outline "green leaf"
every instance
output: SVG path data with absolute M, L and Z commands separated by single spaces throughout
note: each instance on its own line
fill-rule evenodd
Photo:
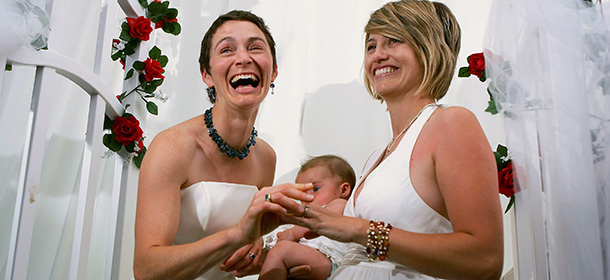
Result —
M 174 30 L 175 32 L 175 27 L 171 22 L 167 22 L 167 21 L 163 23 L 163 28 L 162 26 L 163 31 L 169 34 L 173 34 Z
M 139 4 L 144 8 L 146 9 L 148 6 L 149 5 L 147 0 L 138 0 Z
M 115 61 L 120 58 L 121 54 L 121 51 L 118 51 L 116 52 L 111 55 L 111 59 L 114 61 Z
M 127 23 L 125 21 L 122 25 L 122 30 L 119 37 L 121 40 L 129 42 L 132 38 L 131 35 L 129 33 L 129 28 Z
M 165 16 L 166 18 L 171 20 L 176 18 L 178 14 L 178 10 L 174 8 L 169 8 L 166 13 Z
M 515 202 L 515 196 L 513 196 L 515 195 L 511 196 L 509 203 L 507 206 L 507 207 L 504 213 L 505 214 L 509 211 L 514 204 Z
M 177 22 L 173 22 L 171 23 L 174 29 L 173 32 L 170 33 L 174 35 L 179 35 L 181 32 L 181 25 Z
M 157 86 L 152 84 L 152 80 L 151 82 L 148 82 L 144 87 L 144 91 L 147 93 L 153 93 L 157 88 Z
M 496 150 L 496 151 L 500 156 L 504 157 L 508 156 L 508 151 L 507 147 L 500 144 L 498 144 Z
M 485 111 L 490 113 L 494 115 L 498 113 L 498 109 L 496 107 L 496 103 L 494 101 L 490 101 L 488 102 L 488 106 L 485 110 Z
M 149 84 L 156 87 L 160 86 L 163 82 L 165 80 L 161 79 L 157 79 L 150 81 Z
M 479 80 L 482 82 L 485 82 L 486 81 L 486 77 L 485 70 L 484 70 L 480 73 L 482 74 L 480 78 L 479 76 Z
M 143 146 L 142 150 L 140 152 L 137 156 L 133 158 L 134 163 L 136 166 L 136 167 L 140 168 L 141 164 L 143 160 L 147 150 L 145 146 Z
M 168 62 L 168 57 L 164 55 L 161 55 L 157 60 L 160 64 L 160 65 L 162 68 L 166 66 Z
M 140 84 L 145 84 L 147 82 L 144 74 L 142 73 L 141 72 L 139 76 L 138 74 L 138 80 Z
M 164 11 L 166 11 L 168 9 L 169 5 L 169 1 L 163 1 L 161 4 L 163 12 Z
M 469 72 L 469 67 L 461 67 L 458 72 L 458 77 L 468 77 L 472 75 Z
M 146 65 L 144 62 L 140 61 L 134 61 L 133 65 L 132 67 L 137 70 L 139 71 L 143 71 L 145 69 L 145 65 Z
M 495 157 L 497 169 L 498 173 L 503 168 L 503 164 L 502 159 L 500 154 L 494 151 L 494 153 L 493 151 Z
M 158 109 L 157 105 L 153 102 L 147 102 L 146 105 L 146 107 L 149 113 L 151 113 L 153 115 L 158 115 Z
M 128 80 L 129 79 L 133 76 L 134 70 L 133 68 L 129 70 L 126 74 L 124 80 Z
M 162 8 L 162 4 L 157 2 L 152 2 L 148 5 L 147 9 L 147 13 L 149 18 L 160 13 Z
M 116 140 L 114 134 L 107 134 L 103 136 L 103 144 L 107 147 L 112 151 L 117 152 L 122 148 L 122 144 Z
M 153 47 L 149 52 L 149 57 L 152 59 L 158 59 L 161 55 L 161 51 L 157 46 L 153 46 Z
M 135 53 L 135 48 L 136 48 L 138 44 L 126 43 L 123 52 L 126 55 L 130 55 Z
M 106 115 L 105 114 L 104 125 L 104 129 L 111 129 L 112 125 L 114 121 L 111 119 Z
M 8 63 L 6 64 L 5 65 L 5 71 L 12 71 L 12 65 Z

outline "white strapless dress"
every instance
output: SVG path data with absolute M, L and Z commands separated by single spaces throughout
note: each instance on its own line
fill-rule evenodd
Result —
M 205 237 L 230 227 L 237 223 L 245 213 L 255 194 L 259 189 L 255 186 L 216 182 L 199 182 L 181 190 L 181 207 L 180 222 L 177 234 L 174 243 L 175 245 L 194 242 Z M 235 279 L 234 275 L 220 270 L 217 267 L 225 260 L 219 260 L 217 264 L 211 269 L 197 279 L 202 280 L 216 280 Z
M 355 204 L 352 195 L 345 206 L 344 215 L 370 220 L 375 219 L 391 223 L 394 227 L 413 232 L 434 234 L 453 232 L 452 227 L 449 221 L 426 204 L 414 189 L 411 180 L 409 170 L 411 154 L 416 140 L 426 122 L 437 107 L 429 107 L 424 110 L 420 116 L 406 133 L 394 152 L 375 168 L 381 156 L 385 149 L 378 150 L 370 158 L 365 167 L 363 174 L 364 181 L 360 180 L 357 186 L 362 189 Z M 370 279 L 380 280 L 391 279 L 435 279 L 394 262 L 390 259 L 383 261 L 369 261 L 363 245 L 352 243 L 337 270 L 330 278 L 335 280 Z

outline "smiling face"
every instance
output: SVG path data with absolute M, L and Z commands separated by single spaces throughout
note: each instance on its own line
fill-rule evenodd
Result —
M 277 69 L 274 65 L 270 47 L 262 31 L 254 24 L 248 21 L 231 20 L 224 23 L 218 29 L 212 38 L 210 53 L 210 70 L 202 69 L 203 80 L 208 87 L 215 87 L 217 102 L 229 102 L 244 106 L 260 104 L 268 92 L 270 84 L 277 76 Z
M 394 95 L 399 95 L 407 93 L 413 94 L 417 92 L 423 80 L 424 73 L 423 68 L 411 46 L 407 43 L 378 34 L 371 34 L 366 44 L 365 67 L 366 75 L 375 91 L 381 98 L 386 99 Z
M 295 179 L 295 183 L 313 183 L 314 187 L 310 191 L 314 196 L 314 200 L 311 202 L 317 205 L 326 205 L 331 201 L 338 198 L 348 198 L 350 193 L 350 188 L 349 183 L 343 182 L 340 177 L 333 174 L 326 165 L 319 165 L 307 169 L 299 173 Z

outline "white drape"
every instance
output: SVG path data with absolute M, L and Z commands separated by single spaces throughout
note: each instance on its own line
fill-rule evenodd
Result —
M 299 164 L 309 155 L 332 153 L 346 158 L 358 173 L 371 151 L 387 144 L 391 135 L 385 107 L 368 97 L 362 82 L 363 28 L 371 12 L 388 0 L 314 0 L 305 2 L 268 0 L 197 1 L 171 0 L 170 6 L 178 8 L 182 33 L 176 37 L 158 32 L 155 43 L 170 59 L 161 91 L 170 98 L 166 103 L 159 103 L 159 116 L 149 116 L 144 130 L 147 146 L 159 131 L 202 113 L 209 105 L 197 62 L 201 38 L 213 20 L 220 14 L 233 9 L 250 10 L 264 18 L 277 42 L 279 71 L 274 95 L 269 95 L 262 105 L 256 125 L 260 136 L 273 146 L 278 156 L 276 183 L 292 181 Z M 57 87 L 57 97 L 53 106 L 57 116 L 50 123 L 43 183 L 39 188 L 39 202 L 31 261 L 32 269 L 28 277 L 34 279 L 66 279 L 73 223 L 80 154 L 84 139 L 85 115 L 80 109 L 86 105 L 85 95 L 68 82 L 60 81 Z M 6 73 L 0 101 L 0 223 L 10 225 L 25 133 L 25 122 L 29 106 L 33 70 L 16 67 L 13 71 Z M 49 49 L 67 55 L 92 69 L 100 1 L 53 0 Z M 504 141 L 502 118 L 484 112 L 487 101 L 484 85 L 474 79 L 456 79 L 442 103 L 462 105 L 472 110 L 478 117 L 493 146 Z M 490 3 L 478 0 L 445 0 L 460 22 L 463 32 L 462 49 L 457 66 L 466 65 L 466 56 L 481 49 Z M 103 175 L 97 196 L 90 262 L 88 271 L 89 279 L 103 278 L 107 228 L 109 191 Z M 121 279 L 130 279 L 133 244 L 133 206 L 136 200 L 131 200 L 127 206 L 123 257 L 121 261 Z M 0 227 L 0 263 L 4 263 L 10 228 Z M 510 225 L 508 217 L 504 222 L 507 230 L 505 270 L 512 268 Z M 120 94 L 121 75 L 118 63 L 111 86 Z M 112 161 L 108 160 L 104 169 L 99 171 L 102 175 L 112 169 Z M 32 1 L 45 8 L 45 0 Z M 125 15 L 117 15 L 117 23 Z
M 516 195 L 517 227 L 531 227 L 530 231 L 517 233 L 518 244 L 532 244 L 519 247 L 520 266 L 522 279 L 609 279 L 610 259 L 609 229 L 610 151 L 610 34 L 600 12 L 600 6 L 590 7 L 582 0 L 502 0 L 495 1 L 490 16 L 489 39 L 485 46 L 491 51 L 486 54 L 488 77 L 497 83 L 495 97 L 503 108 L 506 119 L 507 146 L 512 152 L 522 190 Z

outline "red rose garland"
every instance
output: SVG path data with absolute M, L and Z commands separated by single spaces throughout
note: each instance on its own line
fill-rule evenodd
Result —
M 508 152 L 508 148 L 500 144 L 499 144 L 494 152 L 495 157 L 497 165 L 499 188 L 499 193 L 505 196 L 510 199 L 509 203 L 506 208 L 505 213 L 509 211 L 515 201 L 515 197 L 514 194 L 519 191 L 519 182 L 514 174 L 513 169 L 513 163 Z
M 113 39 L 111 60 L 119 60 L 125 70 L 126 56 L 134 54 L 141 41 L 148 41 L 153 30 L 160 28 L 166 33 L 177 35 L 181 32 L 181 27 L 177 20 L 178 11 L 174 8 L 169 8 L 169 2 L 156 0 L 150 3 L 145 0 L 138 0 L 145 9 L 147 15 L 136 18 L 127 17 L 121 26 L 121 33 L 118 39 Z M 136 72 L 139 84 L 130 91 L 126 91 L 116 96 L 121 103 L 124 99 L 135 91 L 146 104 L 147 111 L 154 115 L 158 115 L 158 107 L 151 99 L 166 100 L 162 93 L 157 92 L 157 88 L 163 83 L 165 70 L 163 68 L 168 64 L 168 59 L 158 47 L 154 46 L 149 52 L 148 57 L 145 61 L 135 61 L 125 75 L 125 80 L 132 78 Z M 112 152 L 118 152 L 124 148 L 129 154 L 128 160 L 133 159 L 135 164 L 139 167 L 146 152 L 146 148 L 143 142 L 144 138 L 140 123 L 135 116 L 125 113 L 113 120 L 106 116 L 104 125 L 105 133 L 103 140 L 104 145 Z M 132 104 L 124 104 L 126 109 Z

